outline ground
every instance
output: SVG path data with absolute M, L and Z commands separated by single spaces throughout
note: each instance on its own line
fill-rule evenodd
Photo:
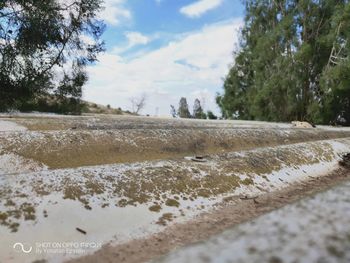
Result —
M 343 263 L 350 262 L 350 227 L 348 223 L 350 216 L 350 181 L 346 181 L 340 185 L 269 213 L 246 223 L 237 226 L 204 242 L 179 250 L 157 261 L 158 262 L 250 262 L 268 262 L 272 263 L 295 262 L 328 262 Z
M 84 262 L 112 262 L 116 259 L 120 262 L 139 262 L 157 258 L 178 246 L 184 246 L 219 233 L 229 227 L 257 216 L 342 181 L 347 177 L 347 172 L 339 168 L 338 162 L 345 153 L 349 152 L 350 138 L 350 129 L 322 126 L 315 128 L 297 128 L 289 124 L 257 122 L 182 120 L 105 115 L 81 116 L 81 117 L 33 114 L 0 115 L 0 234 L 7 245 L 0 248 L 0 257 L 7 262 L 16 262 L 41 260 L 60 262 L 68 260 Z M 68 242 L 86 242 L 97 246 L 76 250 L 56 249 Z M 17 241 L 35 249 L 30 254 L 19 253 L 12 247 Z M 48 247 L 42 252 L 43 241 Z

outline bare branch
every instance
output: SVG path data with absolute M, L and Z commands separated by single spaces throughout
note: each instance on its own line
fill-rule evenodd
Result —
M 145 108 L 147 97 L 145 93 L 143 93 L 138 97 L 134 97 L 130 98 L 130 101 L 132 105 L 132 112 L 135 114 L 139 114 L 140 111 Z

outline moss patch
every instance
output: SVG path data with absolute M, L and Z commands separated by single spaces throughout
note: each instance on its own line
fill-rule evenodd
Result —
M 21 205 L 17 206 L 17 204 L 11 201 L 11 205 L 9 206 L 9 210 L 0 212 L 0 224 L 4 226 L 7 226 L 11 231 L 12 232 L 17 232 L 20 225 L 19 221 L 23 218 L 25 220 L 32 220 L 32 221 L 36 219 L 36 215 L 35 205 L 27 202 L 22 203 Z M 9 201 L 10 200 L 5 201 L 8 203 Z
M 164 213 L 158 220 L 156 223 L 160 225 L 166 226 L 167 224 L 173 220 L 174 216 L 172 213 Z
M 20 208 L 23 213 L 24 219 L 27 220 L 35 220 L 36 218 L 35 213 L 35 209 L 33 205 L 29 203 L 26 203 L 22 204 Z
M 162 209 L 160 205 L 153 205 L 149 207 L 149 210 L 153 212 L 160 212 L 161 208 Z
M 180 205 L 180 204 L 177 200 L 173 199 L 167 199 L 165 203 L 167 206 L 175 207 L 179 207 Z
M 241 181 L 242 184 L 247 186 L 250 185 L 254 184 L 254 182 L 251 178 L 247 178 Z

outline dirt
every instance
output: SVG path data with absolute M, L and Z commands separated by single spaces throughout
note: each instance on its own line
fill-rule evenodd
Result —
M 276 209 L 305 197 L 330 188 L 347 180 L 350 180 L 350 174 L 349 169 L 341 168 L 326 176 L 317 177 L 301 183 L 296 183 L 282 190 L 264 194 L 256 198 L 242 198 L 236 196 L 231 198 L 226 198 L 224 202 L 211 211 L 200 215 L 191 221 L 184 224 L 178 224 L 165 228 L 164 231 L 147 238 L 141 239 L 137 239 L 127 243 L 115 246 L 108 244 L 104 246 L 98 251 L 91 255 L 68 261 L 67 262 L 73 263 L 88 262 L 121 262 L 128 263 L 145 262 L 154 259 L 175 249 L 181 247 L 200 241 L 208 239 L 211 236 L 220 233 L 226 229 L 240 223 L 250 220 L 270 211 Z M 164 214 L 158 224 L 164 224 L 168 221 L 172 220 L 172 214 Z

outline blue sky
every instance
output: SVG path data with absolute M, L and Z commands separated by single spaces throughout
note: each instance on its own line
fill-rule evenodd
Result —
M 93 102 L 131 110 L 130 98 L 145 95 L 147 99 L 146 107 L 141 113 L 153 115 L 169 115 L 171 104 L 178 106 L 178 102 L 182 96 L 187 97 L 191 110 L 194 98 L 200 98 L 206 110 L 212 110 L 219 113 L 215 103 L 215 93 L 221 91 L 222 79 L 227 73 L 229 65 L 233 62 L 232 52 L 236 48 L 243 15 L 243 8 L 241 1 L 227 0 L 105 0 L 105 8 L 100 15 L 107 25 L 106 31 L 103 37 L 106 43 L 107 51 L 99 56 L 99 62 L 88 68 L 90 80 L 85 89 L 84 98 Z

